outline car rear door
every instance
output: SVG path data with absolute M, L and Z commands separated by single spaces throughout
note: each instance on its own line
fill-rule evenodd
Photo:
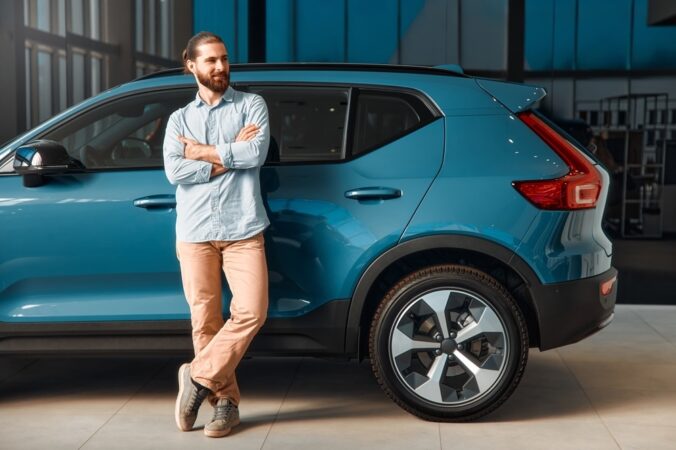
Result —
M 366 266 L 386 249 L 395 245 L 441 166 L 444 140 L 443 118 L 419 93 L 406 90 L 325 85 L 286 86 L 278 85 L 249 85 L 246 89 L 264 96 L 269 109 L 272 136 L 267 163 L 261 174 L 262 189 L 271 223 L 266 242 L 270 275 L 270 317 L 296 317 L 327 305 L 334 300 L 347 300 Z

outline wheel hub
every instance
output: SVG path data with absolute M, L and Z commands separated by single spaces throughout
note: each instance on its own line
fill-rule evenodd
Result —
M 446 354 L 449 355 L 453 353 L 453 352 L 457 350 L 458 345 L 454 339 L 448 338 L 450 339 L 445 339 L 441 344 L 441 351 Z

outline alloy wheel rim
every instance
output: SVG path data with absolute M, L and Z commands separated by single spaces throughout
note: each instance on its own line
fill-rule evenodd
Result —
M 510 347 L 505 325 L 491 305 L 477 294 L 462 290 L 445 288 L 427 292 L 415 298 L 398 315 L 389 338 L 390 357 L 393 369 L 402 383 L 411 393 L 429 403 L 446 406 L 457 406 L 476 401 L 490 392 L 503 375 Z

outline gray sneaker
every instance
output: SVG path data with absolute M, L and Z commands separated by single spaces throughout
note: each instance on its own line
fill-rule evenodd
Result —
M 204 387 L 199 387 L 192 381 L 190 373 L 190 365 L 186 363 L 181 366 L 178 373 L 179 389 L 175 407 L 175 418 L 178 428 L 183 431 L 188 431 L 192 429 L 197 417 L 199 407 L 211 391 Z
M 230 433 L 231 430 L 240 423 L 238 407 L 231 403 L 229 399 L 223 398 L 218 400 L 214 410 L 214 415 L 211 422 L 206 425 L 204 429 L 205 435 L 209 437 L 223 437 Z

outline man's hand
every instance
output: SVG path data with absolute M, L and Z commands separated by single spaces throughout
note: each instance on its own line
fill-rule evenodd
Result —
M 249 141 L 253 139 L 258 132 L 260 128 L 255 124 L 248 124 L 241 129 L 236 137 L 235 142 Z

